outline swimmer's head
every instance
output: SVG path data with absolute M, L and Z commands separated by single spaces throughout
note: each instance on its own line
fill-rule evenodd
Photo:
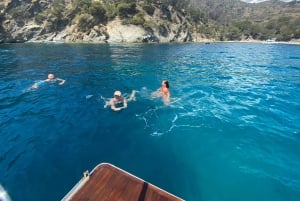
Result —
M 162 85 L 165 85 L 167 89 L 168 87 L 169 89 L 169 82 L 167 80 L 163 80 L 162 83 Z
M 121 96 L 121 92 L 119 91 L 115 91 L 114 94 L 114 96 L 116 96 L 120 97 Z
M 50 73 L 49 75 L 48 73 L 48 78 L 49 80 L 53 80 L 55 78 L 54 74 Z

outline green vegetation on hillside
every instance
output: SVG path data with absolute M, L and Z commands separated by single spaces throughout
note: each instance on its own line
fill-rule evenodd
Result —
M 207 24 L 206 29 L 209 29 L 205 32 L 217 32 L 218 38 L 220 40 L 232 40 L 251 39 L 264 40 L 274 38 L 280 41 L 288 41 L 292 39 L 299 39 L 299 35 L 300 27 L 299 23 L 300 15 L 300 1 L 294 1 L 287 3 L 279 1 L 269 1 L 257 4 L 248 4 L 238 0 L 191 0 L 192 6 L 194 10 L 198 9 L 203 12 L 197 12 L 193 11 L 191 14 L 195 19 L 199 18 L 199 13 L 202 13 L 202 22 Z M 205 21 L 206 18 L 209 22 Z
M 28 21 L 34 19 L 35 23 L 41 25 L 45 25 L 45 32 L 49 33 L 62 30 L 69 25 L 75 25 L 79 31 L 87 32 L 92 28 L 101 24 L 105 24 L 117 17 L 121 19 L 123 24 L 132 24 L 144 27 L 145 29 L 150 30 L 156 27 L 163 36 L 168 31 L 166 21 L 176 23 L 183 17 L 191 24 L 185 27 L 195 33 L 199 34 L 203 37 L 219 40 L 235 40 L 250 39 L 265 40 L 271 38 L 275 38 L 281 41 L 287 41 L 300 38 L 300 2 L 294 1 L 289 3 L 285 3 L 277 1 L 263 3 L 255 5 L 246 3 L 236 0 L 129 0 L 104 0 L 100 1 L 92 0 L 72 0 L 68 1 L 62 0 L 41 1 L 37 0 L 33 1 L 21 1 L 13 0 L 6 7 L 0 3 L 0 31 L 3 30 L 2 23 L 7 19 L 14 19 L 18 26 L 22 26 Z M 151 20 L 148 16 L 152 16 L 159 12 L 159 22 Z M 180 13 L 180 17 L 175 19 L 172 15 L 171 10 Z

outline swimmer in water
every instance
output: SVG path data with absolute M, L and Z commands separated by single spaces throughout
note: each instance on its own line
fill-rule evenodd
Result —
M 36 89 L 37 88 L 40 86 L 41 86 L 47 82 L 53 83 L 58 82 L 60 82 L 57 84 L 62 85 L 65 83 L 65 82 L 66 81 L 60 78 L 57 78 L 53 75 L 55 74 L 50 73 L 49 75 L 48 73 L 48 78 L 44 80 L 38 82 L 33 85 L 32 88 Z
M 151 96 L 152 96 L 152 98 L 162 97 L 165 104 L 166 104 L 170 102 L 170 97 L 169 82 L 167 80 L 163 80 L 162 82 L 162 86 L 154 92 L 153 92 Z
M 125 97 L 123 97 L 120 91 L 115 91 L 114 93 L 114 97 L 110 99 L 109 104 L 110 105 L 112 110 L 117 111 L 119 111 L 123 109 L 127 108 L 127 103 L 130 101 L 134 101 L 136 100 L 135 95 L 137 91 L 133 90 L 129 98 L 128 97 L 128 101 Z
M 119 111 L 123 109 L 127 108 L 127 102 L 126 98 L 121 96 L 122 95 L 120 91 L 115 91 L 114 93 L 114 97 L 110 99 L 109 105 L 110 104 L 112 110 L 117 111 Z

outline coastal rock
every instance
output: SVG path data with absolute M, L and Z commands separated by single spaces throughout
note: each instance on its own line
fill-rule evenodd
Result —
M 14 20 L 9 20 L 4 23 L 5 24 L 4 28 L 7 33 L 11 33 L 10 34 L 6 34 L 4 40 L 6 42 L 25 42 L 33 38 L 37 35 L 40 35 L 43 30 L 43 27 L 40 26 L 32 23 L 25 24 L 24 26 L 20 27 L 17 24 Z
M 38 1 L 24 2 L 14 0 L 2 2 L 2 7 L 6 9 L 7 13 L 0 22 L 0 42 L 89 42 L 94 43 L 101 42 L 115 43 L 154 42 L 181 42 L 192 41 L 192 35 L 187 29 L 189 24 L 188 20 L 181 14 L 176 11 L 172 6 L 160 5 L 154 9 L 151 15 L 144 13 L 143 17 L 146 22 L 152 23 L 151 28 L 142 26 L 141 24 L 137 25 L 130 23 L 126 23 L 117 16 L 103 24 L 100 23 L 88 29 L 81 29 L 78 18 L 68 19 L 58 18 L 59 13 L 51 8 L 53 1 L 42 0 Z M 72 1 L 65 1 L 65 7 L 72 7 Z M 93 20 L 91 15 L 88 15 L 87 22 L 92 22 Z M 26 19 L 21 17 L 26 10 Z M 139 12 L 143 12 L 142 8 L 138 6 Z
M 57 42 L 107 42 L 111 43 L 130 42 L 187 42 L 192 41 L 196 42 L 211 41 L 235 41 L 264 40 L 275 37 L 277 41 L 288 41 L 299 40 L 299 17 L 300 3 L 296 1 L 287 2 L 279 1 L 267 1 L 257 4 L 247 4 L 241 1 L 231 1 L 217 0 L 213 1 L 205 0 L 175 1 L 129 1 L 71 0 L 0 0 L 0 43 L 7 42 L 46 42 L 50 41 Z M 277 14 L 285 13 L 284 17 Z
M 132 25 L 122 25 L 121 21 L 118 18 L 113 21 L 109 22 L 106 27 L 107 27 L 107 33 L 109 37 L 107 41 L 111 43 L 128 42 L 128 43 L 137 42 L 142 42 L 144 37 L 147 35 L 147 32 L 142 28 L 138 26 Z

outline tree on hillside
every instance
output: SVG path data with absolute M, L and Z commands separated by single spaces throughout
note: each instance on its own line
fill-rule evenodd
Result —
M 93 17 L 89 14 L 82 14 L 78 16 L 78 25 L 77 25 L 80 31 L 85 32 L 89 30 L 94 26 L 95 22 Z
M 240 30 L 236 27 L 232 26 L 234 27 L 229 27 L 228 32 L 227 30 L 226 38 L 229 38 L 227 39 L 233 41 L 235 40 L 239 40 L 241 39 L 241 35 Z
M 118 13 L 118 15 L 122 18 L 124 18 L 132 16 L 137 13 L 136 6 L 136 4 L 134 3 L 120 3 L 120 5 L 119 3 L 117 7 Z
M 95 18 L 97 22 L 106 22 L 107 20 L 106 11 L 103 5 L 99 2 L 93 2 L 89 8 L 88 11 L 89 15 L 90 14 Z

